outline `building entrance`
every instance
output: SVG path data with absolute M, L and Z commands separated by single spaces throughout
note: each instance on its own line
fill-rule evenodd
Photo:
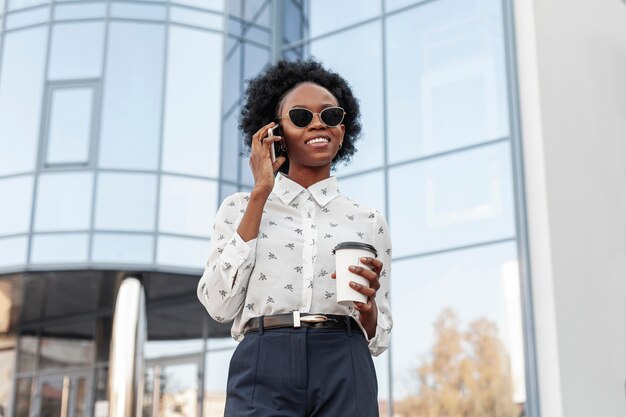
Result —
M 35 386 L 35 400 L 31 409 L 35 417 L 85 417 L 89 414 L 88 407 L 91 403 L 91 374 L 88 372 L 67 372 L 63 373 L 48 375 L 43 375 L 39 377 Z
M 148 360 L 145 365 L 144 400 L 143 417 L 198 417 L 201 401 L 201 373 L 202 355 L 191 355 L 183 357 L 171 358 L 160 358 Z

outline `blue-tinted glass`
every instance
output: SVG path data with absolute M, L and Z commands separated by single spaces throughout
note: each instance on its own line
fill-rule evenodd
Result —
M 384 173 L 382 170 L 372 173 L 360 175 L 347 178 L 339 178 L 339 186 L 341 194 L 346 196 L 355 202 L 367 207 L 379 210 L 381 213 L 385 213 L 385 194 Z
M 291 1 L 283 2 L 284 6 L 283 13 L 284 13 L 283 20 L 284 31 L 283 36 L 283 41 L 287 44 L 302 40 L 304 33 L 304 21 L 302 8 Z
M 48 3 L 48 0 L 4 0 L 6 1 L 8 5 L 7 9 L 10 10 L 14 10 L 22 8 L 31 7 Z
M 218 11 L 224 11 L 224 4 L 225 0 L 171 0 L 176 4 L 188 5 L 189 6 L 206 9 Z
M 102 69 L 103 48 L 104 40 L 104 22 L 89 22 L 84 23 L 56 24 L 53 29 L 51 43 L 50 62 L 48 76 L 50 80 L 85 78 L 95 78 L 100 77 Z
M 50 117 L 48 127 L 48 139 L 45 163 L 50 164 L 74 163 L 85 164 L 89 161 L 89 156 L 92 125 L 92 106 L 94 99 L 94 87 L 75 87 L 73 88 L 54 88 L 50 90 Z
M 396 162 L 506 136 L 508 132 L 508 113 L 503 44 L 503 35 L 500 2 L 496 0 L 442 0 L 390 17 L 387 26 L 388 116 L 390 161 Z
M 231 181 L 237 181 L 238 174 L 239 152 L 240 132 L 239 134 L 238 127 L 239 107 L 236 107 L 224 121 L 222 125 L 221 166 L 221 177 Z
M 338 166 L 338 172 L 343 173 L 353 172 L 377 167 L 382 165 L 384 161 L 383 146 L 383 113 L 382 38 L 380 21 L 310 43 L 310 54 L 320 59 L 323 63 L 346 79 L 352 88 L 355 96 L 360 102 L 362 116 L 361 120 L 363 128 L 361 139 L 356 144 L 357 152 L 348 166 Z M 355 56 L 362 62 L 367 64 L 366 72 L 361 65 L 355 65 Z M 350 45 L 350 54 L 346 54 L 344 50 L 336 45 Z
M 382 417 L 388 415 L 387 409 L 389 398 L 389 386 L 390 378 L 389 359 L 390 351 L 388 350 L 377 357 L 372 358 L 375 366 L 377 378 L 378 386 L 379 413 Z
M 27 237 L 13 237 L 11 238 L 0 238 L 0 268 L 22 265 L 26 265 L 27 249 Z
M 189 235 L 208 238 L 213 225 L 213 217 L 217 210 L 217 196 L 218 190 L 215 181 L 193 179 L 174 176 L 164 175 L 161 181 L 159 227 L 159 232 Z
M 173 6 L 170 9 L 170 21 L 183 23 L 210 29 L 222 30 L 224 23 L 224 16 L 220 14 L 186 8 Z
M 244 16 L 247 21 L 253 21 L 256 15 L 257 17 L 262 7 L 269 8 L 271 2 L 264 0 L 247 0 L 243 2 L 244 6 Z
M 148 340 L 144 345 L 144 356 L 146 359 L 194 353 L 200 353 L 204 348 L 204 339 L 189 339 L 185 340 L 170 340 L 166 341 L 160 340 Z M 164 310 L 159 309 L 159 313 Z
M 399 9 L 400 8 L 405 7 L 419 3 L 423 2 L 425 0 L 384 0 L 385 2 L 385 7 L 387 12 Z
M 55 6 L 55 20 L 70 19 L 94 18 L 103 17 L 106 13 L 106 4 L 101 3 L 84 4 L 80 3 L 78 4 L 64 4 Z
M 87 262 L 88 244 L 88 235 L 85 233 L 71 233 L 73 234 L 61 233 L 63 234 L 37 235 L 33 237 L 31 257 L 31 263 L 48 264 L 80 263 Z
M 165 32 L 163 25 L 112 22 L 110 26 L 105 88 L 103 103 L 102 129 L 99 161 L 102 167 L 156 169 L 157 165 L 160 132 Z
M 240 157 L 241 161 L 240 163 L 241 177 L 241 183 L 245 185 L 254 186 L 254 177 L 253 177 L 249 162 L 251 157 L 248 155 L 244 155 Z
M 155 229 L 155 217 L 157 184 L 155 175 L 123 173 L 102 173 L 98 175 L 95 220 L 95 228 L 101 230 L 151 231 Z
M 265 65 L 269 63 L 270 57 L 270 53 L 269 49 L 262 48 L 249 44 L 244 44 L 244 79 L 248 79 L 257 75 Z
M 268 29 L 262 28 L 255 25 L 247 25 L 245 32 L 245 38 L 252 41 L 266 45 L 270 46 L 271 42 L 271 31 Z
M 395 168 L 390 170 L 391 221 L 393 226 L 393 239 L 395 256 L 402 256 L 480 242 L 513 237 L 515 232 L 509 143 L 501 143 L 477 149 Z
M 227 43 L 226 54 L 223 76 L 223 81 L 224 87 L 223 91 L 224 95 L 223 100 L 223 107 L 224 111 L 228 111 L 241 99 L 243 85 L 241 64 L 242 60 L 242 44 L 228 37 Z M 228 46 L 230 44 L 233 46 Z
M 315 37 L 321 34 L 342 28 L 380 15 L 381 11 L 381 2 L 378 0 L 344 0 L 340 1 L 332 0 L 314 0 L 308 2 L 310 8 L 309 13 L 309 17 L 310 37 Z M 348 55 L 354 56 L 352 53 Z
M 463 333 L 473 337 L 483 336 L 484 348 L 503 346 L 504 351 L 493 350 L 486 363 L 476 368 L 477 372 L 493 371 L 499 368 L 501 373 L 492 375 L 493 389 L 506 389 L 498 394 L 507 396 L 511 402 L 524 402 L 523 354 L 519 284 L 515 243 L 502 244 L 393 263 L 391 278 L 391 298 L 393 302 L 394 328 L 392 332 L 393 354 L 394 401 L 400 406 L 405 406 L 406 397 L 418 395 L 417 367 L 434 356 L 434 345 L 437 341 L 445 343 L 436 336 L 434 326 L 436 321 L 446 309 L 451 309 L 457 317 L 457 324 L 448 316 L 449 337 Z M 462 342 L 463 356 L 471 361 L 470 344 L 466 338 Z M 457 371 L 458 360 L 450 359 L 451 372 Z M 470 328 L 470 323 L 479 321 L 483 325 Z M 485 332 L 488 326 L 495 326 L 496 332 Z M 428 376 L 432 377 L 433 373 L 426 370 Z
M 223 201 L 226 197 L 235 193 L 238 192 L 238 187 L 231 184 L 224 183 L 220 183 L 220 190 L 219 201 Z
M 165 6 L 161 5 L 119 3 L 113 2 L 111 6 L 111 16 L 115 18 L 130 18 L 143 19 L 164 20 L 166 17 L 166 11 Z
M 0 175 L 26 171 L 34 169 L 36 157 L 36 150 L 39 136 L 40 114 L 44 74 L 46 40 L 47 28 L 35 28 L 5 34 L 2 62 L 2 67 L 0 73 Z
M 6 29 L 13 29 L 25 26 L 43 23 L 48 21 L 50 12 L 48 7 L 44 7 L 20 12 L 16 12 L 9 14 L 6 18 Z
M 165 171 L 217 177 L 219 170 L 219 155 L 221 108 L 222 53 L 223 37 L 217 34 L 184 28 L 171 27 L 169 37 L 166 100 L 162 169 Z
M 92 173 L 56 173 L 54 174 L 44 174 L 39 177 L 35 214 L 35 231 L 50 231 L 83 230 L 90 228 L 92 200 Z
M 5 235 L 21 233 L 27 233 L 30 228 L 30 220 L 32 204 L 33 188 L 33 177 L 29 175 L 0 180 L 0 197 L 4 203 L 0 204 L 0 236 Z
M 205 407 L 215 408 L 220 402 L 223 404 L 226 398 L 226 391 L 228 372 L 230 362 L 235 346 L 230 350 L 225 347 L 215 351 L 207 352 L 205 359 L 205 390 L 206 394 L 204 399 Z M 209 340 L 209 348 L 210 348 L 212 340 Z M 234 342 L 231 338 L 230 340 Z
M 153 264 L 154 242 L 154 236 L 105 233 L 96 233 L 93 237 L 93 248 L 92 261 L 97 263 L 101 262 L 106 263 L 129 264 L 133 263 L 148 264 Z
M 157 255 L 157 264 L 164 265 L 198 269 L 201 270 L 205 267 L 208 254 L 209 243 L 208 239 L 199 239 L 181 238 L 165 236 L 159 236 L 158 240 Z

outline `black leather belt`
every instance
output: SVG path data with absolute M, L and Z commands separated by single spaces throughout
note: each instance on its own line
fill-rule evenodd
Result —
M 349 316 L 328 314 L 311 314 L 295 311 L 291 313 L 271 315 L 251 318 L 246 324 L 244 328 L 244 334 L 259 330 L 261 318 L 263 321 L 263 329 L 266 330 L 282 328 L 295 328 L 302 327 L 311 328 L 340 329 L 347 330 L 349 325 L 351 330 L 362 331 L 354 318 Z

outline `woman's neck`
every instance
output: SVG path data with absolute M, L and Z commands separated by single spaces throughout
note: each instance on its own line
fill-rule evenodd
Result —
M 305 189 L 318 182 L 326 179 L 330 177 L 330 163 L 329 165 L 320 167 L 296 167 L 290 166 L 288 177 L 293 181 L 299 184 Z

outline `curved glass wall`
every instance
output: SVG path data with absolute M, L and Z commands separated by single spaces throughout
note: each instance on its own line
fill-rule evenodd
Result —
M 217 206 L 219 189 L 223 54 L 224 42 L 224 1 L 117 2 L 113 1 L 60 2 L 8 0 L 3 18 L 0 76 L 0 195 L 9 196 L 13 204 L 3 206 L 0 221 L 0 272 L 26 268 L 42 269 L 71 266 L 109 267 L 113 265 L 139 269 L 151 267 L 199 270 L 206 252 L 212 214 Z

